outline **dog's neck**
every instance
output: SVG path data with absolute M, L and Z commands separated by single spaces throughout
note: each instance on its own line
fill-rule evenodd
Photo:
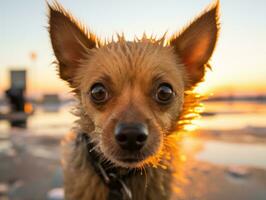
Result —
M 109 192 L 108 199 L 115 199 L 119 200 L 120 199 L 122 200 L 125 195 L 128 199 L 132 199 L 132 193 L 128 186 L 126 185 L 125 181 L 132 176 L 137 174 L 139 170 L 127 169 L 119 167 L 110 167 L 106 162 L 102 162 L 101 159 L 102 155 L 94 150 L 95 145 L 94 145 L 89 136 L 87 133 L 78 133 L 78 135 L 76 141 L 76 145 L 79 145 L 81 143 L 85 143 L 87 147 L 88 159 L 88 160 L 93 167 L 95 171 L 99 176 L 105 185 L 109 188 Z
M 105 164 L 101 162 L 101 155 L 92 151 L 90 151 L 93 147 L 89 140 L 88 134 L 78 133 L 75 143 L 76 148 L 74 150 L 78 152 L 73 152 L 73 155 L 77 155 L 81 154 L 81 150 L 83 155 L 85 154 L 87 158 L 87 170 L 91 171 L 87 173 L 89 174 L 88 178 L 87 176 L 88 181 L 86 181 L 88 185 L 83 187 L 90 188 L 90 184 L 96 178 L 95 175 L 96 173 L 98 177 L 96 182 L 100 182 L 97 188 L 105 187 L 104 192 L 108 191 L 104 199 L 115 199 L 119 200 L 129 199 L 132 194 L 132 199 L 136 200 L 141 199 L 166 199 L 170 196 L 171 174 L 170 170 L 166 170 L 159 167 L 155 168 L 148 166 L 144 169 L 140 170 L 129 170 L 124 168 L 116 167 L 110 168 L 110 165 Z M 113 178 L 113 174 L 115 175 L 115 179 L 110 184 L 105 180 L 104 176 L 107 175 L 109 179 Z M 81 199 L 86 199 L 85 197 Z M 101 192 L 99 189 L 99 193 Z

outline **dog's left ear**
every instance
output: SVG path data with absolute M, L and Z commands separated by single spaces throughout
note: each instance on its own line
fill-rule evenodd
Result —
M 190 88 L 194 86 L 204 78 L 205 72 L 205 67 L 208 61 L 211 56 L 215 46 L 217 38 L 219 27 L 218 19 L 219 1 L 195 20 L 180 34 L 173 36 L 170 41 L 170 45 L 173 46 L 176 52 L 181 59 L 185 66 L 185 69 L 189 78 L 188 82 L 185 87 Z
M 67 81 L 71 84 L 76 71 L 79 66 L 80 60 L 84 59 L 86 55 L 88 49 L 95 48 L 97 45 L 97 41 L 95 36 L 87 31 L 82 25 L 78 22 L 66 11 L 58 4 L 56 3 L 53 5 L 48 5 L 50 13 L 49 14 L 49 31 L 53 49 L 56 57 L 59 63 L 59 74 L 61 78 Z

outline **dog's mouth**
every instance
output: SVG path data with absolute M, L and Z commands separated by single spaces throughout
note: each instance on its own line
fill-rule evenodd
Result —
M 125 153 L 120 152 L 119 154 L 121 155 L 113 154 L 105 154 L 106 157 L 110 159 L 111 162 L 118 166 L 128 168 L 138 168 L 143 166 L 151 162 L 152 160 L 151 158 L 155 157 L 157 153 L 151 154 L 146 151 L 140 151 L 142 152 L 137 152 L 129 154 L 124 152 Z
M 116 164 L 122 167 L 129 168 L 138 168 L 144 164 L 142 163 L 145 163 L 146 158 L 132 157 L 121 157 L 123 158 L 119 157 L 121 158 L 115 158 L 115 160 L 114 160 Z
M 139 158 L 119 158 L 121 159 L 117 159 L 121 162 L 126 163 L 130 163 L 130 164 L 134 163 L 138 163 L 143 161 L 145 159 Z

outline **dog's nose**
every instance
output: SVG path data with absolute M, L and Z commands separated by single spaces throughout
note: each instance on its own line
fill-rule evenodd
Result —
M 144 146 L 148 137 L 148 131 L 147 126 L 141 123 L 120 123 L 116 125 L 115 130 L 115 138 L 117 142 L 120 146 L 123 149 L 132 151 L 139 150 Z

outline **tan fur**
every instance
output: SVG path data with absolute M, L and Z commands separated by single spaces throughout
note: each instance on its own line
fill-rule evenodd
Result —
M 99 177 L 94 171 L 93 167 L 88 163 L 86 159 L 87 155 L 87 151 L 86 146 L 80 146 L 75 149 L 74 138 L 76 136 L 71 133 L 66 138 L 63 143 L 64 155 L 63 163 L 64 171 L 64 180 L 66 200 L 72 200 L 76 199 L 83 200 L 99 200 L 106 199 L 108 192 L 107 188 Z M 126 183 L 131 189 L 133 195 L 133 199 L 139 200 L 143 199 L 152 200 L 169 199 L 171 194 L 171 183 L 172 173 L 169 168 L 168 170 L 161 168 L 147 168 L 142 174 L 138 174 L 127 180 Z
M 58 61 L 58 68 L 60 77 L 69 83 L 79 103 L 76 110 L 76 114 L 79 118 L 73 133 L 69 134 L 63 142 L 64 155 L 62 160 L 64 173 L 66 200 L 106 200 L 109 191 L 88 160 L 88 153 L 87 144 L 77 144 L 76 139 L 78 132 L 88 133 L 95 146 L 91 151 L 96 151 L 101 157 L 101 161 L 115 167 L 122 167 L 119 173 L 123 174 L 130 168 L 137 169 L 135 175 L 127 179 L 126 183 L 132 192 L 134 200 L 150 199 L 155 200 L 168 199 L 172 196 L 174 174 L 180 169 L 179 158 L 180 160 L 178 141 L 181 135 L 179 131 L 195 117 L 195 108 L 198 104 L 198 96 L 191 92 L 194 86 L 204 78 L 206 66 L 215 46 L 218 32 L 218 24 L 217 19 L 218 7 L 217 3 L 200 16 L 180 34 L 173 36 L 168 43 L 164 35 L 161 39 L 149 38 L 145 35 L 140 39 L 129 42 L 122 36 L 118 35 L 117 40 L 103 43 L 88 31 L 84 31 L 84 27 L 59 5 L 50 6 L 50 35 L 53 48 Z M 149 136 L 145 145 L 140 151 L 134 154 L 122 150 L 115 140 L 114 133 L 115 125 L 120 122 L 126 122 L 130 123 L 137 122 L 145 123 L 149 131 Z M 158 87 L 162 83 L 171 84 L 174 94 L 172 102 L 166 105 L 159 105 L 154 96 Z M 96 83 L 102 83 L 110 95 L 108 101 L 101 105 L 95 105 L 90 97 L 90 89 Z M 133 163 L 124 162 L 122 158 L 137 158 L 141 160 Z

